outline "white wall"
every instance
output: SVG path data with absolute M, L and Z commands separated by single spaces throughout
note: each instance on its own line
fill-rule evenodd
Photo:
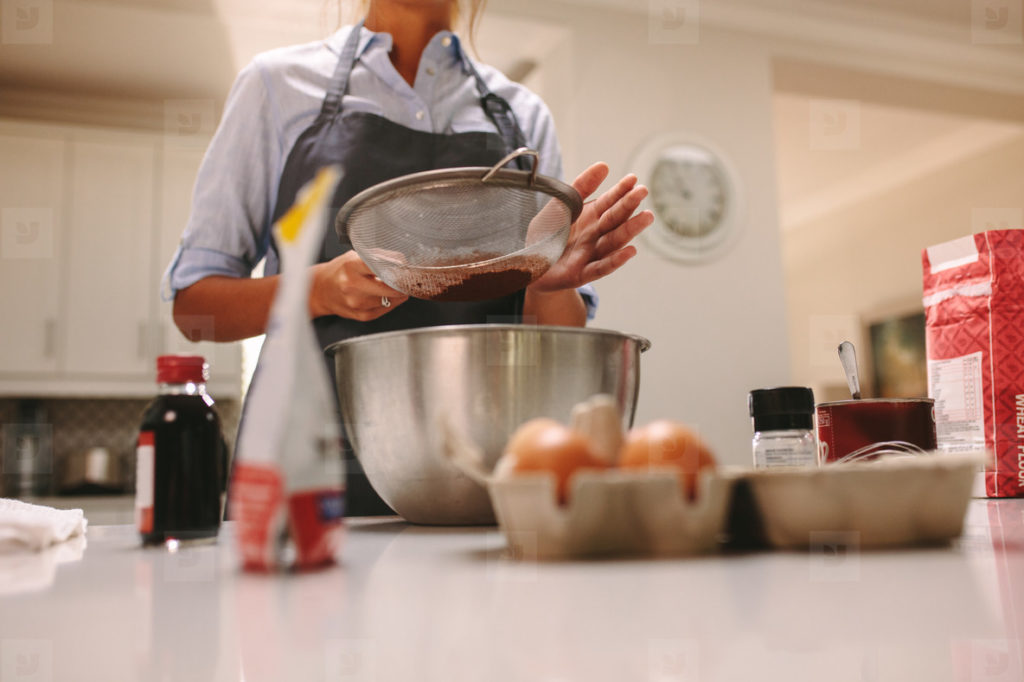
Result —
M 1023 104 L 1019 59 L 961 35 L 964 27 L 902 21 L 855 13 L 845 22 L 779 7 L 772 11 L 734 2 L 701 5 L 700 32 L 690 44 L 659 44 L 657 4 L 636 6 L 630 11 L 519 0 L 491 0 L 491 12 L 526 16 L 564 26 L 570 31 L 569 45 L 543 61 L 548 72 L 554 63 L 563 73 L 543 80 L 544 95 L 556 115 L 569 178 L 596 158 L 610 162 L 614 177 L 631 170 L 629 160 L 643 142 L 658 133 L 683 132 L 707 139 L 724 150 L 738 169 L 747 201 L 742 240 L 722 260 L 698 267 L 674 265 L 644 247 L 633 262 L 598 285 L 603 304 L 594 325 L 644 334 L 655 344 L 644 362 L 638 422 L 666 416 L 697 425 L 727 463 L 748 463 L 750 426 L 745 403 L 749 389 L 788 383 L 813 386 L 825 400 L 824 388 L 843 384 L 833 341 L 849 337 L 863 347 L 863 323 L 920 304 L 920 248 L 980 229 L 975 208 L 1021 207 L 1024 183 L 1019 143 L 908 184 L 887 196 L 876 196 L 779 237 L 772 85 L 823 97 L 861 99 L 1016 121 Z
M 697 44 L 658 44 L 650 39 L 647 14 L 560 8 L 516 1 L 514 11 L 565 25 L 570 30 L 571 44 L 561 55 L 564 78 L 543 80 L 553 90 L 542 93 L 552 106 L 563 147 L 566 176 L 571 177 L 595 160 L 609 162 L 613 179 L 633 170 L 629 160 L 648 139 L 657 134 L 680 132 L 698 136 L 721 148 L 734 165 L 744 188 L 746 209 L 741 238 L 727 254 L 708 265 L 682 265 L 664 259 L 641 243 L 639 255 L 621 270 L 596 284 L 602 302 L 594 325 L 648 336 L 654 346 L 644 357 L 637 422 L 667 417 L 694 425 L 704 434 L 723 462 L 749 464 L 751 428 L 745 400 L 750 389 L 788 383 L 789 363 L 775 191 L 770 55 L 763 45 L 747 36 L 702 29 Z M 491 12 L 508 12 L 514 3 L 493 2 Z
M 783 236 L 783 256 L 790 323 L 790 351 L 794 381 L 816 387 L 843 382 L 832 336 L 846 334 L 865 348 L 864 325 L 882 316 L 921 309 L 922 278 L 921 251 L 926 247 L 972 233 L 994 228 L 1023 228 L 1024 207 L 1024 135 L 1013 142 L 936 171 L 877 196 L 793 228 Z M 862 356 L 862 371 L 868 371 L 867 358 Z

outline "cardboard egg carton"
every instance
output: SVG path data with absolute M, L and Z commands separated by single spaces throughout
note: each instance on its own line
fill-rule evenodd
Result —
M 744 485 L 752 496 L 754 519 L 746 519 L 759 528 L 760 544 L 773 548 L 802 549 L 828 541 L 829 534 L 844 536 L 863 548 L 893 547 L 943 543 L 960 536 L 976 470 L 985 463 L 985 452 L 951 454 L 931 452 L 913 456 L 893 456 L 873 461 L 810 467 L 757 470 L 737 474 L 737 494 L 744 495 Z
M 655 557 L 700 555 L 722 550 L 803 549 L 840 541 L 866 548 L 909 546 L 947 542 L 960 535 L 976 469 L 984 463 L 984 453 L 952 454 L 936 453 L 845 464 L 756 470 L 733 468 L 701 474 L 695 500 L 685 499 L 676 470 L 625 470 L 583 471 L 572 477 L 567 504 L 558 504 L 554 475 L 543 472 L 495 477 L 484 469 L 479 451 L 459 434 L 449 431 L 445 439 L 445 452 L 462 471 L 487 487 L 511 555 L 524 560 L 551 560 L 598 557 L 650 556 Z
M 527 559 L 552 559 L 599 556 L 692 554 L 712 551 L 717 548 L 729 508 L 731 478 L 705 472 L 699 478 L 696 500 L 685 500 L 677 470 L 671 469 L 642 471 L 628 470 L 581 471 L 571 478 L 568 504 L 558 504 L 555 475 L 545 472 L 497 476 L 484 465 L 484 457 L 478 446 L 456 428 L 450 420 L 441 420 L 443 453 L 462 472 L 488 489 L 498 522 L 505 535 L 513 555 Z
M 505 534 L 511 553 L 517 557 L 543 560 L 584 557 L 643 555 L 654 556 L 674 556 L 707 553 L 718 549 L 729 509 L 731 479 L 708 473 L 699 480 L 697 500 L 684 499 L 677 472 L 671 471 L 631 472 L 610 470 L 580 472 L 572 478 L 568 504 L 558 505 L 554 476 L 545 473 L 527 474 L 488 479 L 487 485 L 499 524 Z

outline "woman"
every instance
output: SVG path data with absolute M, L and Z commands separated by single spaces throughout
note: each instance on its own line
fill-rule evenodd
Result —
M 387 179 L 429 169 L 459 166 L 491 166 L 519 145 L 539 150 L 542 174 L 560 176 L 560 158 L 550 113 L 538 96 L 469 58 L 451 29 L 457 9 L 457 0 L 371 0 L 363 26 L 344 27 L 325 41 L 260 54 L 238 77 L 226 104 L 224 116 L 199 172 L 189 225 L 168 274 L 177 325 L 194 341 L 200 337 L 189 320 L 212 319 L 203 338 L 230 341 L 263 334 L 277 282 L 277 259 L 270 237 L 270 225 L 291 206 L 299 189 L 324 165 L 340 164 L 345 172 L 333 205 L 337 208 L 359 191 Z M 327 229 L 319 264 L 314 266 L 309 308 L 322 346 L 361 334 L 431 325 L 521 320 L 542 324 L 583 326 L 594 305 L 588 283 L 614 271 L 636 253 L 628 243 L 653 220 L 648 211 L 633 215 L 647 191 L 629 175 L 588 205 L 571 230 L 570 248 L 547 273 L 523 291 L 500 299 L 470 303 L 441 303 L 410 299 L 377 279 L 348 244 L 341 244 L 332 229 Z M 364 504 L 365 484 L 358 476 L 349 476 L 349 514 L 383 511 L 379 504 Z M 605 164 L 594 164 L 572 183 L 586 200 L 608 175 Z M 248 275 L 266 254 L 266 277 L 253 279 Z M 479 0 L 473 0 L 472 17 L 479 11 Z

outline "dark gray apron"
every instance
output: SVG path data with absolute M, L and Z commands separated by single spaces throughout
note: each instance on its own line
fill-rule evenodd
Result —
M 467 58 L 462 61 L 476 81 L 481 105 L 500 133 L 477 132 L 438 134 L 414 130 L 367 112 L 343 111 L 341 104 L 356 57 L 363 22 L 353 29 L 343 48 L 317 119 L 301 134 L 291 150 L 281 176 L 273 219 L 277 220 L 292 205 L 299 189 L 325 165 L 340 164 L 344 173 L 332 203 L 319 260 L 323 263 L 352 249 L 351 244 L 339 240 L 333 227 L 336 212 L 351 196 L 375 184 L 409 173 L 458 166 L 492 166 L 514 149 L 525 145 L 524 137 L 507 102 L 491 92 Z M 507 323 L 521 318 L 523 291 L 502 298 L 468 303 L 427 301 L 412 298 L 376 320 L 364 322 L 329 315 L 313 320 L 318 339 L 323 348 L 339 340 L 379 332 L 447 324 L 467 324 L 499 321 Z M 346 442 L 346 514 L 355 516 L 393 513 L 372 489 Z M 268 275 L 276 271 L 276 252 L 268 256 Z M 329 376 L 334 379 L 333 365 L 328 358 Z

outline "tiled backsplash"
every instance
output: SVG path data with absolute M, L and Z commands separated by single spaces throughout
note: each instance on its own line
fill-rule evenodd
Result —
M 0 495 L 12 496 L 16 493 L 17 459 L 13 450 L 19 434 L 24 432 L 24 409 L 27 404 L 33 407 L 39 424 L 31 428 L 42 436 L 41 441 L 46 444 L 39 454 L 41 494 L 59 494 L 59 476 L 68 457 L 74 453 L 96 447 L 105 448 L 121 462 L 125 493 L 132 490 L 134 471 L 134 455 L 139 423 L 149 400 L 139 399 L 78 398 L 74 399 L 20 399 L 0 398 L 0 475 Z M 225 400 L 214 403 L 222 422 L 224 435 L 232 452 L 238 427 L 241 405 L 239 401 Z

